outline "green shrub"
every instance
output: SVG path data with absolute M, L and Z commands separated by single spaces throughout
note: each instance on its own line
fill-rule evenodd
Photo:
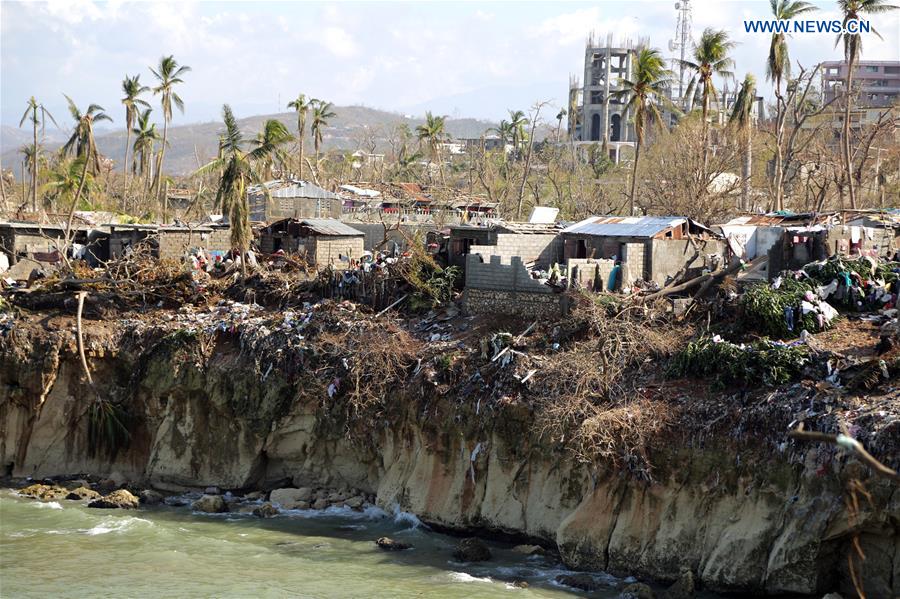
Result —
M 810 332 L 815 332 L 820 330 L 816 314 L 810 313 L 805 315 L 795 310 L 793 331 L 789 329 L 785 317 L 785 308 L 790 306 L 797 309 L 806 291 L 816 291 L 811 284 L 786 277 L 778 289 L 773 289 L 768 283 L 760 283 L 752 286 L 740 297 L 740 322 L 743 328 L 761 335 L 781 339 L 797 336 L 801 330 L 805 329 Z
M 723 341 L 717 342 L 708 337 L 703 337 L 690 343 L 671 360 L 667 372 L 668 377 L 677 378 L 685 376 L 711 378 L 714 387 L 721 388 L 731 384 L 750 385 L 764 384 L 770 386 L 784 384 L 799 376 L 809 359 L 809 348 L 805 345 L 790 346 L 768 341 L 761 341 L 742 346 Z

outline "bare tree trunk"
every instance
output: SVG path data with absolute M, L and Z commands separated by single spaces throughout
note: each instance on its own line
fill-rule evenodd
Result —
M 709 103 L 709 99 L 708 94 L 704 92 L 703 98 L 702 115 L 702 158 L 701 185 L 704 190 L 706 189 L 706 180 L 708 165 L 708 120 L 707 122 Z
M 847 65 L 848 69 L 846 81 L 842 147 L 842 152 L 847 178 L 847 185 L 851 209 L 857 209 L 853 177 L 850 150 L 850 107 L 852 99 L 852 73 L 856 57 L 851 53 Z
M 299 136 L 299 152 L 300 156 L 299 165 L 299 175 L 298 175 L 301 180 L 303 179 L 303 172 L 304 150 L 304 145 L 305 121 L 298 130 Z
M 91 153 L 91 144 L 89 143 L 85 157 L 85 161 L 81 176 L 81 179 L 70 209 L 67 221 L 65 240 L 66 245 L 63 250 L 64 256 L 64 261 L 68 262 L 67 256 L 68 250 L 72 243 L 71 230 L 74 218 L 74 215 L 84 187 Z
M 33 152 L 32 161 L 33 159 L 32 168 L 32 212 L 36 212 L 37 184 L 38 145 L 37 144 L 37 124 L 36 119 L 33 125 Z
M 784 102 L 780 92 L 780 77 L 775 80 L 776 110 L 776 138 L 774 177 L 775 211 L 783 210 L 783 137 L 785 114 Z
M 522 180 L 519 191 L 516 216 L 517 221 L 521 220 L 521 213 L 524 197 L 524 192 L 529 172 L 531 158 L 533 150 L 534 140 L 536 127 L 542 107 L 549 102 L 540 102 L 535 105 L 535 111 L 531 121 L 531 130 L 528 149 L 526 155 Z
M 749 211 L 749 200 L 752 159 L 752 128 L 749 122 L 747 124 L 746 139 L 745 143 L 743 167 L 743 177 L 741 194 L 742 210 Z
M 3 171 L 2 167 L 2 163 L 0 163 L 0 208 L 4 211 L 8 210 L 8 207 L 5 190 L 5 185 Z
M 640 138 L 636 139 L 635 153 L 635 157 L 632 172 L 632 178 L 630 187 L 629 206 L 629 212 L 628 216 L 634 216 L 635 206 L 635 193 L 637 170 L 641 146 Z
M 122 204 L 123 208 L 127 206 L 128 184 L 128 152 L 130 144 L 130 139 L 131 129 L 126 125 L 126 139 L 123 171 L 124 175 L 123 192 Z
M 163 168 L 163 163 L 167 141 L 168 119 L 164 119 L 164 130 L 163 137 L 155 174 L 154 183 L 151 187 L 151 192 L 156 191 L 157 197 L 161 190 L 161 180 Z

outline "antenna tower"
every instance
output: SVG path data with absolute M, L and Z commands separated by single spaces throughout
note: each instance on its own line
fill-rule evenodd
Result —
M 683 62 L 692 42 L 691 37 L 691 29 L 692 21 L 690 4 L 690 0 L 679 0 L 673 5 L 678 12 L 675 37 L 669 41 L 669 50 L 673 52 L 680 51 L 680 61 L 678 64 L 679 80 L 678 95 L 679 100 L 683 102 L 684 86 L 684 69 Z

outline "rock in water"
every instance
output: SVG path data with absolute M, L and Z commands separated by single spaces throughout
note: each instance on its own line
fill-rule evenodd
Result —
M 277 508 L 273 506 L 273 504 L 267 502 L 253 509 L 252 513 L 256 516 L 262 518 L 270 518 L 276 516 L 279 512 Z
M 513 552 L 520 553 L 526 555 L 542 555 L 547 552 L 541 546 L 537 545 L 517 545 L 512 548 Z
M 317 500 L 312 504 L 312 508 L 316 510 L 323 510 L 329 507 L 329 503 L 327 499 L 322 498 Z
M 308 502 L 312 497 L 312 489 L 305 487 L 301 488 L 285 488 L 273 490 L 270 494 L 269 501 L 280 506 L 284 509 L 303 509 L 297 505 L 302 502 Z
M 139 498 L 141 503 L 148 505 L 156 505 L 163 502 L 164 498 L 162 494 L 158 492 L 151 489 L 146 489 L 140 492 Z
M 566 586 L 585 591 L 593 591 L 601 587 L 594 578 L 588 574 L 573 574 L 571 575 L 560 575 L 555 578 L 556 582 Z
M 362 496 L 355 496 L 346 500 L 345 503 L 346 506 L 352 509 L 357 510 L 361 509 L 365 501 Z
M 635 583 L 627 585 L 623 588 L 619 598 L 623 599 L 655 599 L 655 595 L 649 585 L 642 583 Z
M 204 495 L 192 504 L 192 509 L 196 511 L 207 513 L 223 513 L 228 511 L 227 505 L 224 499 L 221 495 Z
M 694 576 L 691 570 L 686 569 L 681 572 L 679 579 L 667 589 L 663 595 L 663 599 L 690 599 L 694 597 L 695 593 L 695 581 Z
M 492 555 L 487 545 L 479 539 L 474 537 L 464 539 L 458 544 L 453 554 L 455 558 L 461 561 L 470 562 L 487 561 L 491 559 Z
M 70 491 L 66 497 L 67 500 L 94 500 L 101 497 L 100 493 L 86 487 L 79 487 Z
M 411 548 L 412 545 L 396 541 L 388 537 L 381 537 L 375 541 L 376 545 L 381 549 L 385 551 L 402 551 Z
M 68 490 L 63 487 L 55 485 L 34 484 L 18 490 L 19 494 L 44 501 L 49 501 L 64 498 L 68 495 Z
M 119 489 L 92 501 L 88 505 L 89 508 L 94 508 L 113 509 L 117 508 L 122 509 L 136 509 L 140 506 L 138 498 L 128 491 L 124 489 Z

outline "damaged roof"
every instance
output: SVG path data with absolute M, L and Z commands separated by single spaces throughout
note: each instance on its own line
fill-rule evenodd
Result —
M 563 229 L 562 233 L 617 237 L 643 237 L 650 238 L 670 228 L 684 224 L 688 219 L 683 217 L 665 216 L 626 217 L 608 216 L 590 217 Z
M 270 197 L 275 198 L 302 198 L 325 199 L 339 199 L 339 196 L 307 181 L 292 179 L 294 180 L 277 180 L 269 181 L 263 184 L 252 185 L 247 192 L 252 195 L 261 194 L 267 189 Z
M 320 235 L 333 236 L 364 236 L 363 232 L 352 227 L 336 219 L 303 219 L 299 223 L 308 228 L 313 232 Z

